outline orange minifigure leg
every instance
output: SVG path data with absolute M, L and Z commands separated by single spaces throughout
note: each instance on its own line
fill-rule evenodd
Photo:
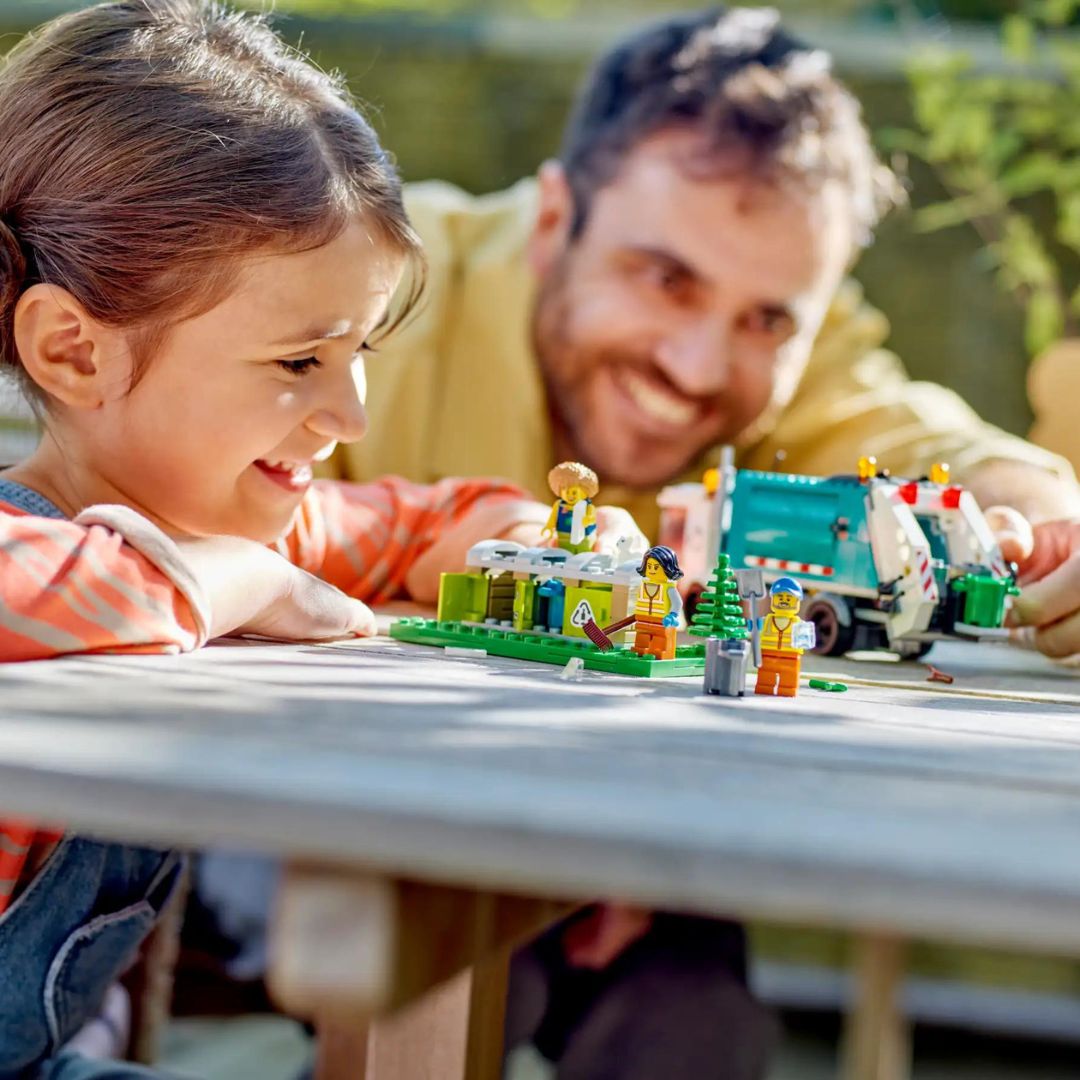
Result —
M 755 694 L 772 696 L 776 693 L 779 677 L 779 673 L 773 665 L 771 659 L 763 658 L 762 666 L 758 670 L 754 690 Z
M 637 620 L 633 651 L 642 655 L 651 655 L 657 659 L 674 658 L 675 635 L 674 628 L 664 628 L 658 620 L 641 618 Z
M 793 697 L 797 696 L 800 671 L 800 658 L 797 654 L 789 659 L 785 658 L 780 664 L 777 694 L 780 696 Z

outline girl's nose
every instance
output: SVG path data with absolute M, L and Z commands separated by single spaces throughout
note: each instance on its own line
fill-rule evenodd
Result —
M 306 426 L 321 436 L 343 443 L 355 442 L 362 438 L 367 428 L 367 416 L 364 402 L 366 395 L 366 380 L 362 362 L 358 360 L 352 364 L 346 375 L 341 379 L 327 385 L 320 405 L 307 420 Z

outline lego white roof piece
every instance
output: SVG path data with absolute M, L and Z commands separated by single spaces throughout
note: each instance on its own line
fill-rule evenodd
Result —
M 517 559 L 520 553 L 526 550 L 522 544 L 513 541 L 492 539 L 480 541 L 472 546 L 469 550 L 466 557 L 466 565 L 479 567 L 502 566 L 512 563 Z
M 616 564 L 616 556 L 606 552 L 584 552 L 572 555 L 563 549 L 544 547 L 527 548 L 513 541 L 485 540 L 477 543 L 467 552 L 466 565 L 471 568 L 489 569 L 528 574 L 538 577 L 566 578 L 612 585 L 630 585 L 639 582 L 637 571 L 639 558 Z

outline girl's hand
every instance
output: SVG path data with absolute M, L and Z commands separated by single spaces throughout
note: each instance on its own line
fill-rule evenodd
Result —
M 175 540 L 188 566 L 206 593 L 211 613 L 210 637 L 247 633 L 287 640 L 327 639 L 352 635 L 369 636 L 376 632 L 374 615 L 366 605 L 297 567 L 264 545 L 241 538 L 220 536 L 201 538 L 180 538 Z

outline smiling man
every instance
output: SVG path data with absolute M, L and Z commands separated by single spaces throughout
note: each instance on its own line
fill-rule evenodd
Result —
M 497 471 L 544 495 L 549 467 L 561 459 L 580 459 L 599 473 L 605 502 L 623 501 L 649 531 L 657 487 L 682 477 L 698 478 L 722 442 L 735 442 L 740 465 L 770 468 L 782 450 L 786 470 L 811 473 L 850 472 L 864 453 L 898 474 L 919 475 L 943 460 L 986 502 L 1005 502 L 1041 519 L 1080 508 L 1074 479 L 1065 462 L 981 421 L 958 396 L 940 386 L 909 381 L 896 357 L 881 348 L 889 327 L 844 277 L 881 215 L 900 195 L 897 181 L 875 156 L 855 101 L 830 72 L 827 57 L 790 39 L 769 9 L 697 12 L 652 26 L 608 53 L 597 65 L 568 124 L 560 157 L 541 166 L 538 178 L 478 199 L 442 183 L 414 184 L 406 195 L 410 213 L 424 239 L 432 266 L 425 310 L 370 366 L 369 410 L 376 436 L 342 451 L 340 470 L 358 478 L 395 471 L 419 479 Z
M 1080 515 L 1077 484 L 1066 462 L 983 422 L 954 392 L 908 378 L 896 357 L 881 348 L 889 327 L 844 277 L 884 211 L 901 197 L 896 178 L 876 159 L 854 98 L 831 74 L 828 57 L 791 39 L 769 9 L 696 11 L 647 28 L 613 49 L 596 64 L 570 119 L 559 158 L 507 192 L 476 198 L 438 182 L 412 186 L 406 201 L 432 263 L 426 309 L 369 366 L 369 408 L 374 436 L 341 451 L 335 466 L 354 480 L 395 472 L 417 480 L 500 473 L 544 496 L 548 471 L 558 460 L 578 459 L 599 473 L 603 500 L 628 506 L 647 533 L 655 530 L 657 488 L 702 473 L 724 442 L 736 444 L 739 465 L 770 469 L 783 451 L 785 470 L 807 473 L 854 472 L 859 456 L 870 455 L 898 475 L 921 476 L 940 460 L 986 504 L 1007 504 L 1037 522 L 1033 563 L 1046 578 L 1030 588 L 1022 618 L 1039 627 L 1038 643 L 1052 655 L 1080 650 L 1080 528 L 1064 519 Z M 559 1078 L 750 1078 L 763 1072 L 769 1027 L 746 995 L 740 932 L 729 925 L 604 908 L 550 934 L 517 961 L 511 1014 L 557 1064 Z

